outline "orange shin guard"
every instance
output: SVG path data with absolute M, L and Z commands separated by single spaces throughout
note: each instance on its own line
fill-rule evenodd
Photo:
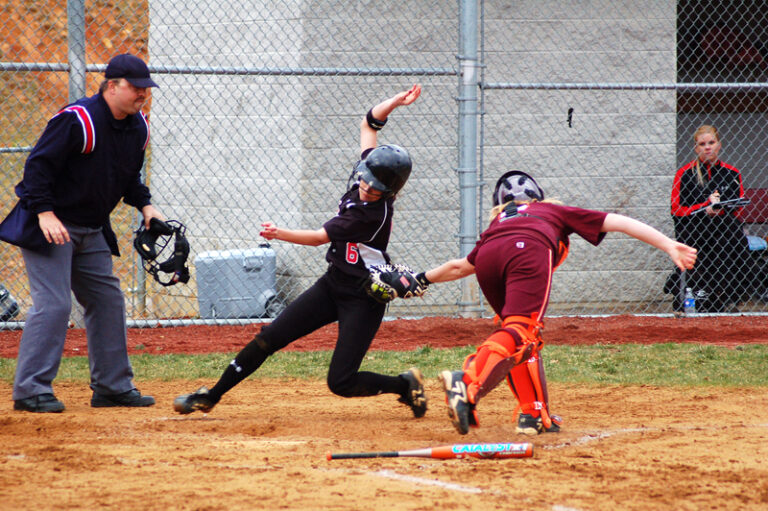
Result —
M 484 342 L 479 346 L 476 353 L 466 357 L 463 368 L 465 373 L 464 381 L 467 385 L 468 396 L 471 403 L 475 403 L 499 384 L 514 366 L 527 359 L 535 350 L 535 344 L 524 341 L 524 337 L 516 330 L 504 328 L 495 332 Z
M 535 411 L 537 409 L 536 404 L 537 399 L 536 392 L 527 367 L 527 363 L 523 363 L 513 368 L 509 373 L 507 377 L 509 386 L 518 401 L 518 408 L 524 413 L 538 415 Z
M 540 358 L 538 354 L 543 342 L 540 336 L 540 331 L 544 325 L 539 321 L 538 314 L 534 313 L 529 316 L 511 316 L 505 317 L 502 323 L 504 328 L 516 331 L 523 339 L 533 347 L 532 352 L 520 353 L 524 358 L 520 361 L 520 365 L 513 368 L 507 376 L 508 383 L 519 404 L 515 412 L 515 416 L 519 408 L 524 413 L 528 413 L 537 416 L 541 413 L 542 421 L 548 429 L 551 425 L 551 419 L 548 413 L 546 385 L 543 375 L 540 371 Z
M 539 369 L 539 357 L 532 357 L 525 365 L 528 369 L 535 389 L 536 390 L 537 402 L 542 403 L 541 410 L 542 423 L 545 429 L 549 429 L 552 425 L 552 422 L 548 412 L 548 405 L 544 387 Z
M 552 420 L 549 414 L 547 394 L 545 381 L 540 371 L 540 359 L 539 355 L 535 355 L 522 364 L 513 368 L 507 377 L 510 388 L 517 399 L 519 403 L 514 413 L 515 417 L 519 411 L 536 416 L 541 415 L 543 426 L 548 429 L 552 426 Z

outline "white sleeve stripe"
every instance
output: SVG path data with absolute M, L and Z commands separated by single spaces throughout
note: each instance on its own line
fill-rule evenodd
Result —
M 388 209 L 388 204 L 385 202 L 384 204 L 385 210 L 381 225 L 379 227 L 368 241 L 368 242 L 373 241 L 378 234 L 382 229 L 385 226 L 388 214 L 389 214 Z
M 140 112 L 140 116 L 143 121 L 145 125 L 147 134 L 142 150 L 144 150 L 147 148 L 150 138 L 150 129 L 148 121 L 143 112 Z

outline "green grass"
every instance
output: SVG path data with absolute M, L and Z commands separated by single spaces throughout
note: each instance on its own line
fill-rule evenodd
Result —
M 593 383 L 672 386 L 682 385 L 703 386 L 768 386 L 768 345 L 744 345 L 734 349 L 709 345 L 664 343 L 649 345 L 633 345 L 551 346 L 545 347 L 545 360 L 548 380 L 569 383 Z
M 673 386 L 768 386 L 768 345 L 745 345 L 734 349 L 707 345 L 670 343 L 649 345 L 631 345 L 545 346 L 544 356 L 548 380 L 552 382 L 574 383 Z M 235 353 L 201 355 L 139 355 L 131 357 L 137 380 L 150 380 L 217 379 Z M 420 367 L 427 378 L 435 378 L 440 370 L 459 368 L 466 355 L 474 351 L 471 347 L 448 349 L 436 349 L 425 347 L 415 351 L 401 352 L 370 351 L 361 369 L 395 375 L 413 365 Z M 269 359 L 253 376 L 260 378 L 293 378 L 321 380 L 325 377 L 332 352 L 279 352 Z M 56 381 L 89 381 L 88 363 L 85 357 L 64 358 Z M 15 359 L 0 359 L 0 380 L 11 383 L 15 368 Z

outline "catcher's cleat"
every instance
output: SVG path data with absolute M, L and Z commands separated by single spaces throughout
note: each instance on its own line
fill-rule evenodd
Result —
M 561 417 L 556 415 L 550 415 L 551 425 L 549 428 L 545 428 L 541 416 L 535 417 L 529 414 L 523 414 L 521 413 L 518 418 L 516 432 L 520 434 L 531 435 L 536 435 L 549 432 L 554 433 L 560 432 L 560 426 L 563 422 Z
M 477 421 L 474 410 L 474 404 L 470 403 L 468 398 L 466 385 L 463 380 L 463 371 L 446 371 L 441 372 L 440 379 L 444 389 L 448 408 L 448 415 L 451 419 L 453 425 L 458 432 L 463 435 L 468 433 L 470 425 L 477 426 Z
M 559 433 L 563 420 L 561 416 L 555 415 L 550 415 L 551 422 L 551 426 L 548 428 L 543 428 L 542 432 L 549 433 L 549 432 L 554 433 Z
M 423 382 L 423 376 L 418 368 L 412 367 L 408 371 L 398 375 L 407 381 L 409 386 L 406 394 L 397 400 L 411 407 L 413 413 L 416 418 L 420 418 L 424 416 L 427 410 L 427 400 L 424 389 Z
M 193 393 L 179 396 L 175 399 L 173 405 L 175 411 L 181 414 L 188 414 L 198 410 L 207 413 L 214 407 L 216 403 L 209 395 L 209 391 L 207 387 L 203 386 Z

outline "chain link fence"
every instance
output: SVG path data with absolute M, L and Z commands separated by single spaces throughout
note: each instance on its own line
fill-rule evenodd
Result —
M 485 2 L 481 5 L 482 113 L 481 144 L 483 180 L 489 186 L 500 171 L 510 167 L 525 169 L 537 176 L 548 194 L 568 204 L 625 214 L 649 223 L 672 237 L 677 234 L 671 212 L 674 179 L 677 169 L 695 159 L 693 134 L 701 125 L 710 124 L 718 127 L 722 142 L 721 159 L 740 170 L 745 194 L 752 201 L 746 208 L 726 211 L 741 215 L 741 220 L 693 214 L 695 236 L 677 236 L 701 250 L 696 273 L 681 281 L 666 255 L 636 240 L 610 234 L 598 249 L 573 236 L 571 255 L 555 277 L 549 313 L 668 313 L 681 310 L 685 287 L 698 291 L 702 312 L 765 311 L 765 229 L 768 213 L 765 201 L 767 144 L 765 140 L 768 42 L 767 13 L 763 3 L 748 1 L 644 1 L 634 2 Z M 722 184 L 720 178 L 706 176 L 701 186 L 687 195 L 685 215 L 705 205 L 709 195 Z M 484 211 L 488 211 L 488 193 L 483 193 Z M 727 198 L 739 196 L 738 190 L 730 190 Z
M 572 205 L 628 214 L 675 235 L 670 199 L 676 170 L 695 158 L 692 133 L 702 124 L 715 124 L 721 132 L 722 159 L 740 170 L 746 197 L 752 199 L 728 244 L 751 242 L 731 272 L 741 291 L 728 308 L 762 312 L 765 205 L 764 140 L 767 50 L 766 13 L 757 2 L 647 0 L 638 2 L 400 1 L 234 1 L 225 9 L 212 0 L 148 0 L 43 2 L 6 2 L 1 8 L 5 39 L 0 45 L 0 84 L 6 90 L 0 140 L 0 216 L 15 204 L 14 185 L 21 179 L 25 159 L 52 114 L 77 96 L 79 73 L 84 95 L 95 94 L 109 58 L 128 51 L 146 59 L 159 86 L 146 108 L 153 132 L 144 170 L 155 204 L 167 218 L 184 222 L 191 245 L 189 284 L 164 287 L 147 276 L 131 244 L 139 219 L 135 210 L 121 204 L 111 217 L 124 256 L 113 261 L 126 294 L 130 325 L 151 326 L 164 322 L 241 322 L 274 315 L 325 270 L 324 249 L 274 242 L 266 247 L 258 234 L 264 220 L 290 228 L 317 229 L 333 215 L 359 151 L 359 121 L 379 101 L 418 82 L 424 91 L 416 105 L 396 111 L 380 136 L 380 143 L 397 143 L 410 149 L 415 169 L 398 202 L 389 254 L 419 270 L 465 254 L 487 222 L 490 190 L 499 174 L 516 167 L 533 173 L 550 196 Z M 571 255 L 556 275 L 549 313 L 669 313 L 682 307 L 680 289 L 713 294 L 706 275 L 677 277 L 664 254 L 626 237 L 611 234 L 598 249 L 574 236 Z M 388 314 L 405 316 L 488 313 L 471 282 L 435 285 L 424 299 L 392 303 Z M 20 251 L 0 243 L 0 281 L 21 311 L 1 328 L 17 325 L 31 305 Z

